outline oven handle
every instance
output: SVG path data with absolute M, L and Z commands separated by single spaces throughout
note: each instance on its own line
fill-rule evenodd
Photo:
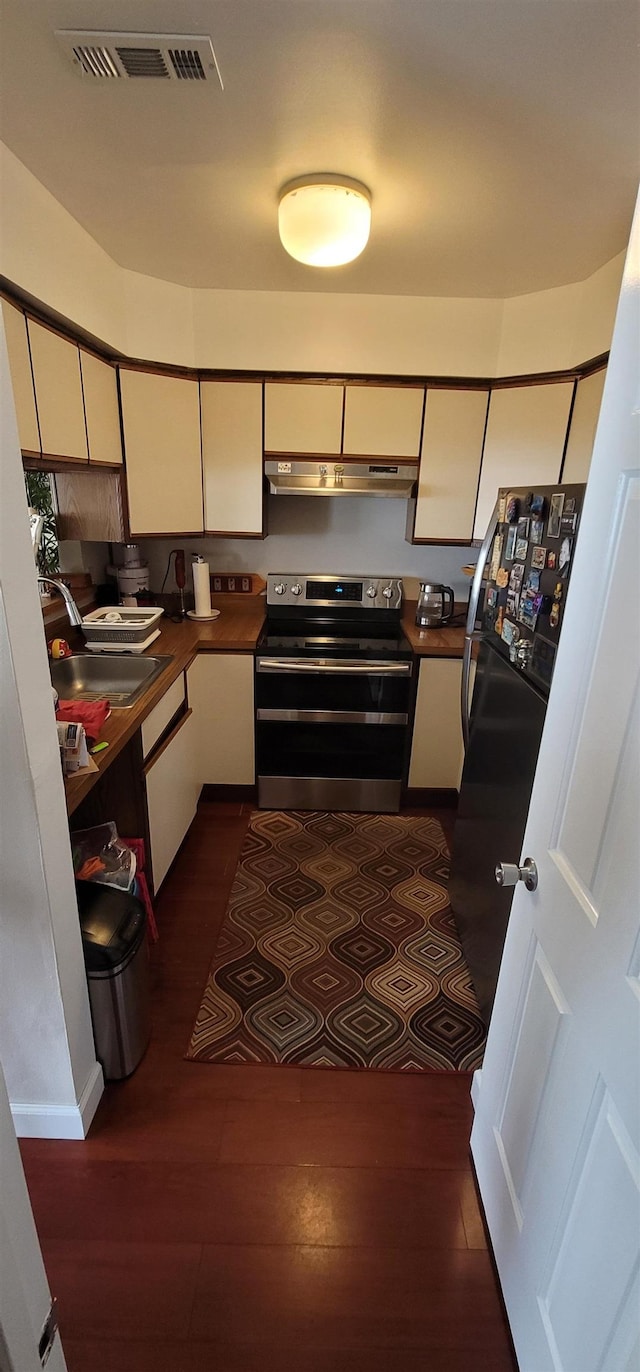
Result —
M 411 663 L 401 662 L 381 663 L 343 660 L 339 662 L 331 659 L 309 659 L 299 660 L 291 659 L 259 658 L 256 665 L 257 672 L 276 671 L 282 674 L 312 673 L 333 674 L 363 674 L 373 676 L 410 675 L 412 668 Z
M 329 724 L 399 725 L 407 725 L 408 715 L 403 713 L 368 711 L 314 710 L 299 709 L 270 708 L 259 707 L 256 712 L 257 722 L 275 722 Z

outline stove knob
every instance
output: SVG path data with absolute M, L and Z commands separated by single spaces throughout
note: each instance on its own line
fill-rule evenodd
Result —
M 389 586 L 384 587 L 382 593 L 385 599 L 390 600 L 394 594 L 392 585 L 387 585 Z
M 375 598 L 377 594 L 377 587 L 372 584 L 368 588 L 366 593 L 369 598 Z
M 298 596 L 302 594 L 302 588 L 301 584 L 297 583 L 290 588 L 291 592 L 294 596 Z
M 279 582 L 274 586 L 274 590 L 277 595 L 281 596 L 286 592 L 286 586 L 283 582 Z

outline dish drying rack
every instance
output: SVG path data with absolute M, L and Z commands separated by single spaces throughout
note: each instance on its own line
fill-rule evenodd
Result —
M 137 607 L 105 606 L 91 612 L 82 620 L 81 629 L 85 637 L 87 648 L 92 651 L 119 651 L 141 653 L 160 635 L 160 629 L 156 626 L 164 611 L 162 607 Z

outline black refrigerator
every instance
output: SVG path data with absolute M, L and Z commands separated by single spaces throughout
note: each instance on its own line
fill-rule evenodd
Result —
M 530 799 L 580 521 L 585 485 L 575 485 L 500 490 L 478 560 L 469 603 L 463 667 L 462 705 L 465 758 L 453 841 L 449 892 L 451 905 L 483 1019 L 489 1024 L 514 889 L 497 885 L 494 869 L 499 862 L 519 863 Z M 477 665 L 471 706 L 468 710 L 471 663 Z

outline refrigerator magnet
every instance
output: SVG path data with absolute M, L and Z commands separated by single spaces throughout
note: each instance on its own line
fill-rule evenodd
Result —
M 496 619 L 494 628 L 497 635 L 500 636 L 502 635 L 504 607 L 500 605 Z
M 493 545 L 490 569 L 490 579 L 496 580 L 499 567 L 501 562 L 503 543 L 503 539 L 501 535 L 496 535 Z
M 503 621 L 501 629 L 501 636 L 506 645 L 509 646 L 517 640 L 519 636 L 519 632 L 517 626 L 510 620 L 506 617 Z
M 531 515 L 537 519 L 542 520 L 545 512 L 546 500 L 544 495 L 540 494 L 534 494 L 531 501 Z
M 528 549 L 528 540 L 524 539 L 518 538 L 516 542 L 515 554 L 517 558 L 521 560 L 526 558 Z
M 548 569 L 555 570 L 557 566 L 557 554 L 555 550 L 547 550 L 547 559 L 546 564 Z
M 515 553 L 515 549 L 517 538 L 517 528 L 515 524 L 510 524 L 506 538 L 506 543 L 504 557 L 506 561 L 512 561 Z
M 545 546 L 536 546 L 532 550 L 531 563 L 531 567 L 542 570 L 546 566 L 547 553 Z
M 525 594 L 538 594 L 540 587 L 540 571 L 532 568 L 528 573 L 525 585 Z
M 516 562 L 513 566 L 509 577 L 508 584 L 509 590 L 513 592 L 520 592 L 525 569 L 522 563 Z
M 498 504 L 498 523 L 504 523 L 506 519 L 506 508 L 507 504 L 506 497 L 500 497 Z
M 515 592 L 508 592 L 506 602 L 506 611 L 507 615 L 513 618 L 516 618 L 518 614 L 519 600 L 519 595 Z
M 563 512 L 560 522 L 560 536 L 570 535 L 575 532 L 577 518 L 576 514 L 567 514 Z
M 521 597 L 518 618 L 524 625 L 532 630 L 535 630 L 539 611 L 538 602 L 538 597 L 531 598 L 526 596 Z
M 571 557 L 572 540 L 568 537 L 564 537 L 562 541 L 558 557 L 558 566 L 561 576 L 566 577 L 568 574 L 568 570 Z
M 506 510 L 506 518 L 510 525 L 518 520 L 519 512 L 519 502 L 517 498 L 512 496 L 507 499 Z
M 497 591 L 495 587 L 488 587 L 486 594 L 486 604 L 489 609 L 496 605 L 498 597 Z
M 549 538 L 558 538 L 560 535 L 560 523 L 563 511 L 565 497 L 563 491 L 552 495 L 551 500 L 547 532 Z
M 497 586 L 501 589 L 503 589 L 509 585 L 509 573 L 504 567 L 500 567 L 495 578 Z
M 530 539 L 533 544 L 537 545 L 541 544 L 544 534 L 544 521 L 537 519 L 532 519 L 530 529 Z
M 564 502 L 563 513 L 566 514 L 574 514 L 576 511 L 576 499 L 573 497 L 566 497 Z
M 518 519 L 517 528 L 517 534 L 518 540 L 528 539 L 529 533 L 530 521 L 528 517 Z

